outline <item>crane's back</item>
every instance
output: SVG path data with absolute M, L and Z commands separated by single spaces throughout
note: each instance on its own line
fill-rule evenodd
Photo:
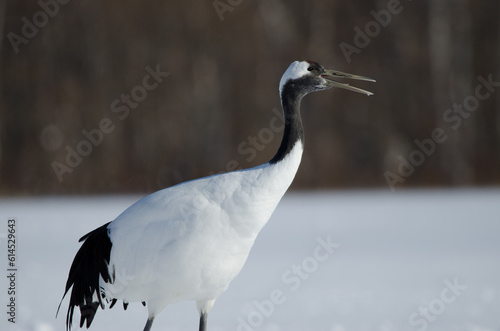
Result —
M 168 303 L 186 300 L 214 299 L 220 295 L 239 272 L 244 264 L 258 233 L 266 223 L 292 181 L 299 165 L 302 153 L 302 144 L 298 143 L 293 150 L 283 161 L 276 164 L 266 164 L 254 168 L 211 176 L 187 182 L 153 193 L 128 208 L 108 226 L 112 245 L 109 270 L 116 278 L 113 284 L 101 282 L 107 297 L 133 301 L 147 301 L 150 310 L 161 310 Z

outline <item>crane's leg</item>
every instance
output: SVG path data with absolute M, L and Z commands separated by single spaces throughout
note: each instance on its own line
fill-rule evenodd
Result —
M 151 317 L 149 317 L 145 326 L 144 331 L 150 331 L 152 325 L 155 317 L 153 316 Z
M 199 331 L 206 331 L 207 317 L 208 313 L 206 312 L 202 312 L 200 316 L 200 318 Z

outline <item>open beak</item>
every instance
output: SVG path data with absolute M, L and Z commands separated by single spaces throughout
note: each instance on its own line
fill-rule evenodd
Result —
M 373 93 L 356 87 L 351 86 L 346 83 L 341 83 L 333 80 L 337 78 L 342 78 L 358 80 L 376 82 L 374 79 L 362 76 L 354 75 L 333 70 L 325 69 L 324 73 L 320 75 L 320 76 L 327 81 L 327 86 L 341 88 L 356 92 L 361 93 L 368 95 L 373 95 Z

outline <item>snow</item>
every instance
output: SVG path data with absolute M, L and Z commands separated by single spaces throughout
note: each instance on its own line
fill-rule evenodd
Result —
M 258 238 L 243 270 L 217 302 L 209 315 L 208 330 L 266 331 L 301 330 L 347 331 L 466 330 L 500 330 L 500 189 L 468 189 L 459 190 L 361 191 L 300 192 L 287 194 Z M 0 322 L 0 330 L 47 331 L 64 329 L 68 298 L 62 303 L 59 318 L 54 317 L 62 295 L 71 262 L 80 245 L 77 241 L 83 235 L 113 218 L 141 196 L 97 196 L 85 197 L 0 198 L 0 238 L 1 242 L 0 265 L 3 275 L 7 274 L 7 252 L 6 243 L 7 219 L 15 218 L 17 222 L 17 309 L 16 324 L 7 322 L 7 276 L 0 277 L 0 302 L 3 309 Z M 132 303 L 125 312 L 118 303 L 113 309 L 99 310 L 90 330 L 143 330 L 148 311 L 139 303 Z M 198 330 L 198 318 L 194 302 L 169 305 L 155 320 L 153 330 Z M 75 314 L 74 330 L 78 330 L 79 315 Z

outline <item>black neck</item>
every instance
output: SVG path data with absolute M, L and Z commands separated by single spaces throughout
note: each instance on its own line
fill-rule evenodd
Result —
M 275 164 L 283 160 L 290 152 L 296 144 L 299 141 L 303 142 L 304 138 L 304 134 L 301 117 L 300 116 L 300 104 L 301 100 L 304 95 L 296 92 L 289 84 L 286 84 L 283 89 L 281 95 L 281 100 L 285 123 L 284 132 L 281 144 L 276 154 L 269 162 L 271 164 Z

